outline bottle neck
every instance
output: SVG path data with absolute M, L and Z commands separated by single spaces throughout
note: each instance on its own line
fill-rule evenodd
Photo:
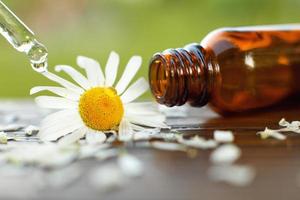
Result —
M 212 64 L 207 59 L 205 50 L 198 44 L 190 44 L 183 48 L 173 49 L 169 49 L 161 53 L 156 53 L 150 62 L 149 76 L 150 88 L 158 103 L 170 106 L 179 106 L 189 102 L 191 105 L 200 107 L 206 104 L 209 101 L 212 80 L 211 75 L 212 75 L 211 70 L 214 68 L 208 66 Z

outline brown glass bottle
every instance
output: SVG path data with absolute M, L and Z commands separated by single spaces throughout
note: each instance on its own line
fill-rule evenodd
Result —
M 227 28 L 222 28 L 211 32 L 204 38 L 200 44 L 191 44 L 179 49 L 169 49 L 161 53 L 156 53 L 150 61 L 149 78 L 151 90 L 154 96 L 159 103 L 169 106 L 180 106 L 187 102 L 194 106 L 202 106 L 208 103 L 219 112 L 240 112 L 269 106 L 282 101 L 287 98 L 300 92 L 300 24 L 298 25 L 276 25 L 245 27 Z

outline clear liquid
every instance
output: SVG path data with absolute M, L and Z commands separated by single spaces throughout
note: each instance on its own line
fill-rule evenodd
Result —
M 39 72 L 43 72 L 47 70 L 47 60 L 48 54 L 47 50 L 44 45 L 38 42 L 35 37 L 33 32 L 11 11 L 9 9 L 5 4 L 0 1 L 0 33 L 17 51 L 25 53 L 30 61 L 32 67 L 35 71 Z

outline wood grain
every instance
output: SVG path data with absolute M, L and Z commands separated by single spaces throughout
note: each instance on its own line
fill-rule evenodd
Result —
M 37 199 L 96 199 L 117 200 L 121 199 L 136 200 L 152 200 L 156 199 L 171 200 L 197 200 L 201 199 L 244 200 L 262 199 L 283 200 L 287 199 L 291 200 L 300 198 L 300 135 L 289 133 L 286 141 L 280 141 L 272 139 L 262 140 L 255 134 L 259 130 L 263 130 L 265 126 L 272 128 L 278 128 L 278 122 L 283 116 L 288 120 L 300 120 L 300 105 L 291 104 L 287 106 L 272 108 L 259 112 L 245 114 L 245 115 L 222 117 L 216 114 L 206 107 L 198 109 L 189 108 L 185 108 L 185 112 L 189 115 L 184 117 L 172 117 L 168 118 L 168 123 L 173 125 L 178 128 L 189 127 L 194 130 L 183 130 L 182 133 L 187 134 L 198 134 L 207 137 L 212 137 L 212 133 L 214 129 L 224 129 L 233 130 L 235 137 L 235 142 L 242 150 L 242 156 L 238 163 L 253 166 L 256 170 L 257 174 L 253 183 L 247 187 L 235 187 L 221 183 L 215 183 L 210 180 L 207 175 L 207 171 L 210 165 L 209 160 L 210 151 L 200 150 L 195 158 L 191 158 L 182 152 L 170 152 L 158 150 L 137 148 L 131 147 L 129 151 L 143 161 L 145 168 L 145 172 L 144 176 L 128 183 L 125 187 L 120 190 L 102 195 L 93 192 L 84 176 L 70 188 L 62 190 L 55 190 L 47 189 L 41 192 Z M 102 163 L 92 160 L 85 160 L 80 163 L 82 168 L 87 171 Z M 23 105 L 27 108 L 26 112 L 34 108 L 25 103 Z M 22 108 L 22 103 L 18 102 L 20 109 Z

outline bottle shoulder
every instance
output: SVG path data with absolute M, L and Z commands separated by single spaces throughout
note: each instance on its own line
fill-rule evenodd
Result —
M 231 37 L 229 28 L 221 28 L 214 30 L 207 34 L 200 43 L 201 46 L 208 52 L 210 52 L 217 56 L 223 52 L 233 48 L 236 48 L 236 45 L 234 43 L 234 38 Z
M 244 52 L 250 51 L 258 49 L 272 49 L 273 47 L 280 48 L 284 48 L 288 45 L 300 44 L 300 24 L 291 24 L 289 25 L 273 25 L 259 26 L 237 27 L 230 27 L 220 28 L 212 31 L 205 36 L 201 42 L 201 46 L 205 49 L 208 49 L 212 51 L 217 55 L 229 49 L 235 49 L 239 51 Z

